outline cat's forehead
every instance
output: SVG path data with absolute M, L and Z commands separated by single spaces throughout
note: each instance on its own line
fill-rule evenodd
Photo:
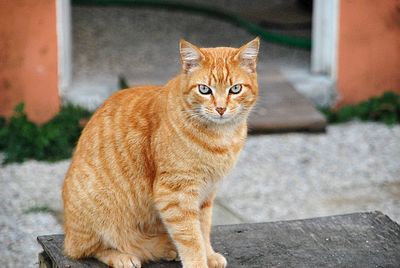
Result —
M 241 77 L 233 76 L 235 66 L 231 63 L 233 58 L 237 53 L 237 49 L 228 47 L 217 47 L 215 48 L 202 48 L 201 51 L 205 57 L 203 67 L 199 74 L 196 78 L 197 82 L 213 86 L 220 84 L 227 84 L 231 85 L 235 81 L 239 79 L 239 81 Z
M 235 55 L 237 51 L 237 49 L 236 48 L 228 47 L 215 47 L 213 48 L 202 48 L 200 49 L 203 54 L 205 55 L 206 59 L 213 61 L 218 61 L 216 60 L 221 59 L 223 60 L 231 57 Z

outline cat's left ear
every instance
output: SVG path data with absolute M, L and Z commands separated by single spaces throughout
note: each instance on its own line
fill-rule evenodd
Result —
M 182 39 L 181 39 L 179 44 L 182 67 L 184 72 L 187 73 L 191 72 L 199 67 L 200 67 L 200 63 L 204 56 L 203 55 L 198 47 Z
M 256 38 L 239 48 L 237 54 L 235 55 L 235 59 L 239 61 L 241 67 L 243 67 L 247 72 L 252 73 L 256 71 L 256 67 L 259 49 L 260 44 L 260 40 L 258 36 Z

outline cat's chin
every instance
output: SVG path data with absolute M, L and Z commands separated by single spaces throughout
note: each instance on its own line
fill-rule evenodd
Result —
M 232 124 L 230 125 L 233 125 L 239 123 L 240 119 L 236 117 L 232 116 L 233 117 L 206 117 L 206 120 L 210 123 L 216 125 L 224 125 L 224 126 Z

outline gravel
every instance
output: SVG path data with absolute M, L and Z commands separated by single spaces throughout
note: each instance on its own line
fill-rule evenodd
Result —
M 254 222 L 296 219 L 371 210 L 379 210 L 387 214 L 393 219 L 400 222 L 400 125 L 390 128 L 384 125 L 376 123 L 361 123 L 354 122 L 329 127 L 327 134 L 290 134 L 250 137 L 248 141 L 236 168 L 224 181 L 219 193 L 220 200 L 247 221 Z
M 0 168 L 0 259 L 2 262 L 1 267 L 11 268 L 28 267 L 38 267 L 38 263 L 37 256 L 41 249 L 35 240 L 38 235 L 62 232 L 62 229 L 55 216 L 62 206 L 60 192 L 62 181 L 65 173 L 68 167 L 69 161 L 65 161 L 49 164 L 49 163 L 34 161 L 27 161 L 22 164 L 11 164 Z M 42 212 L 34 213 L 35 208 L 37 210 L 47 210 L 51 212 Z
M 347 124 L 329 126 L 327 134 L 303 134 L 299 133 L 253 136 L 249 138 L 236 167 L 221 186 L 218 197 L 221 204 L 248 222 L 280 220 L 328 215 L 370 210 L 379 210 L 400 222 L 400 126 L 390 127 L 376 123 L 366 123 L 352 122 Z M 63 178 L 70 162 L 64 161 L 53 163 L 47 163 L 35 161 L 27 161 L 22 164 L 11 164 L 0 168 L 0 257 L 3 267 L 37 267 L 37 254 L 41 251 L 35 239 L 39 235 L 63 232 L 58 218 L 61 207 L 60 191 Z

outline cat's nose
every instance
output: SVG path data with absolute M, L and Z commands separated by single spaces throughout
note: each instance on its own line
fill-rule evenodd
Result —
M 215 108 L 218 113 L 222 116 L 226 110 L 226 108 L 221 107 L 217 107 Z

